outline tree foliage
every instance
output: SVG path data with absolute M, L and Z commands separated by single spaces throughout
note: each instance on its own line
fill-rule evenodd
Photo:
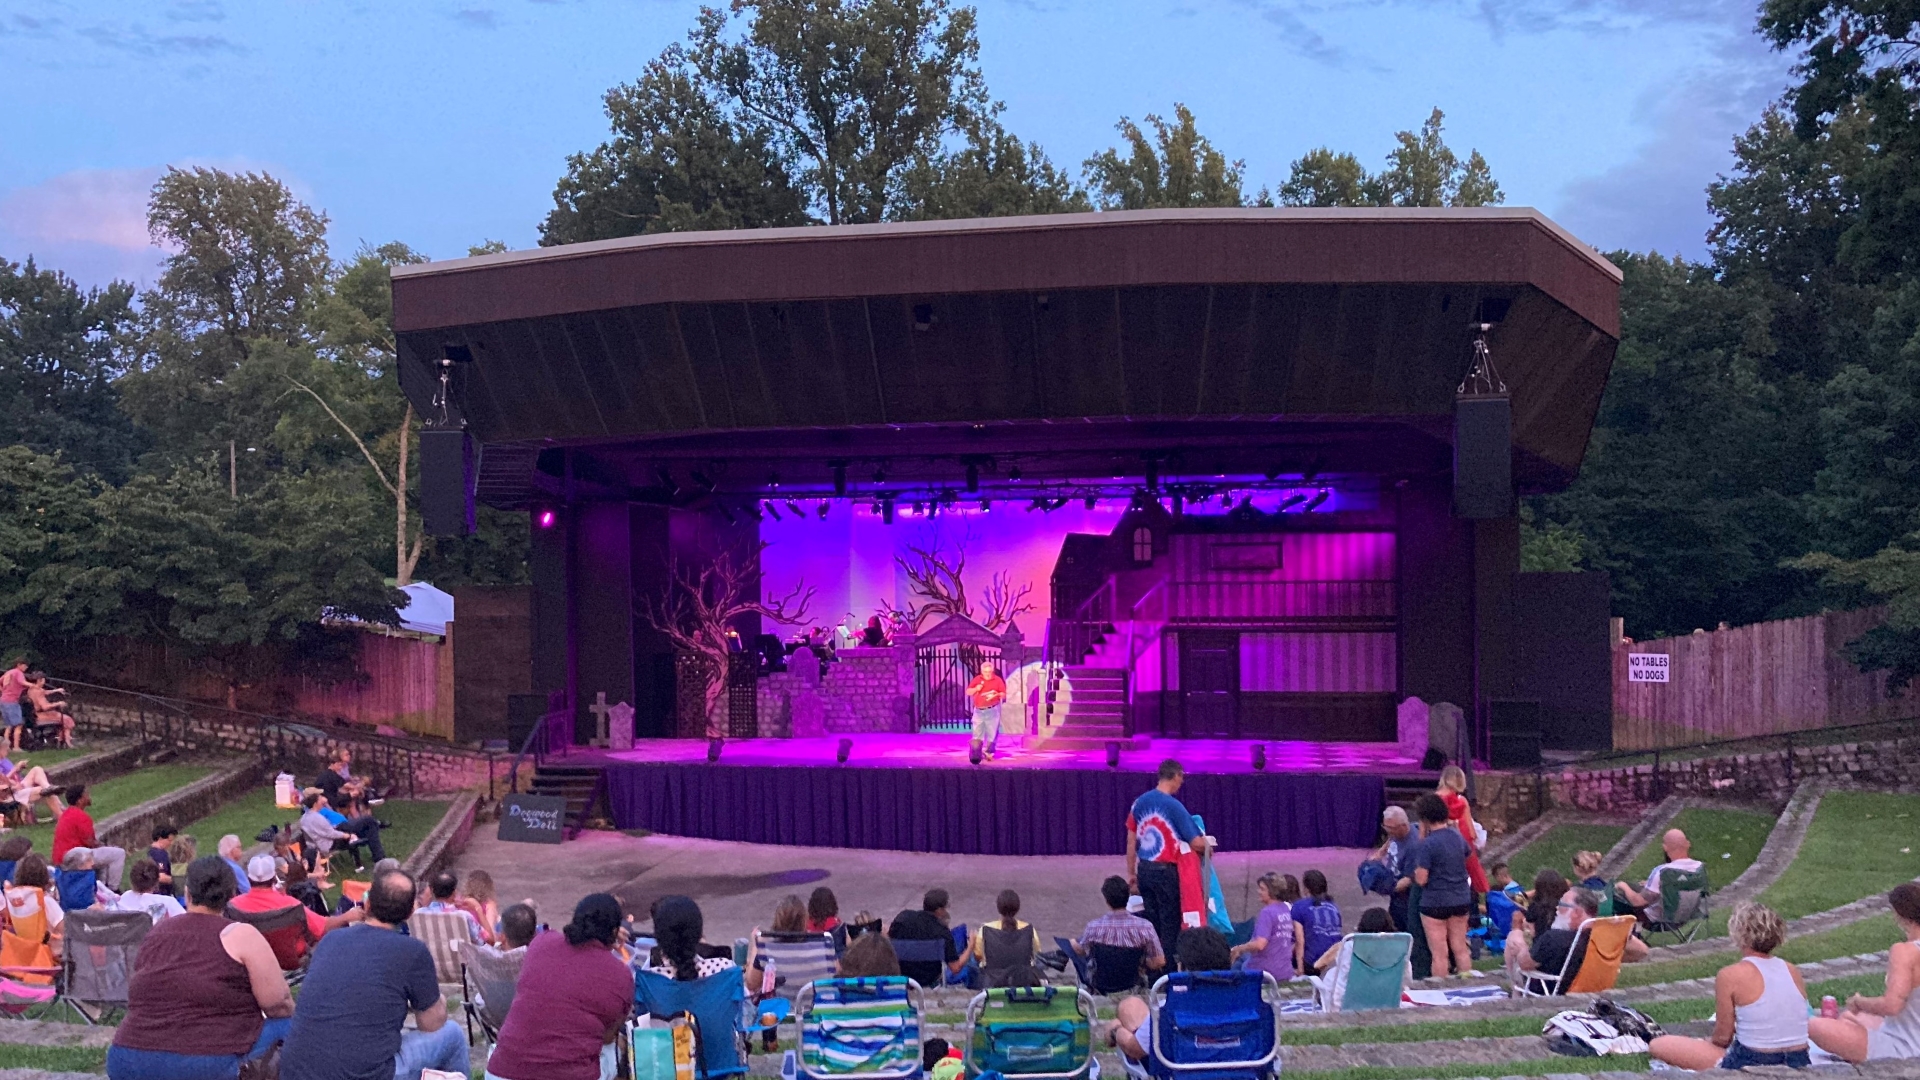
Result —
M 146 441 L 121 408 L 114 380 L 125 371 L 127 337 L 135 320 L 132 287 L 117 282 L 104 289 L 83 290 L 59 271 L 40 269 L 30 257 L 23 266 L 0 259 L 0 396 L 8 405 L 0 414 L 0 445 L 22 445 L 113 481 L 124 480 Z
M 1095 155 L 1085 162 L 1085 175 L 1100 208 L 1112 210 L 1243 206 L 1244 161 L 1228 161 L 1197 128 L 1194 116 L 1188 106 L 1176 102 L 1173 122 L 1151 113 L 1144 118 L 1152 134 L 1124 116 L 1116 125 L 1124 144 Z
M 1278 188 L 1280 204 L 1297 206 L 1328 207 L 1346 206 L 1467 207 L 1498 205 L 1505 197 L 1480 151 L 1472 149 L 1464 160 L 1443 140 L 1444 114 L 1437 106 L 1418 131 L 1404 130 L 1395 134 L 1395 146 L 1382 170 L 1370 175 L 1354 154 L 1323 148 L 1314 149 L 1292 163 L 1288 178 Z

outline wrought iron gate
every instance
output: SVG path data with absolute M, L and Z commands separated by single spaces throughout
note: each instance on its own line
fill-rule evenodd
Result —
M 728 734 L 733 738 L 758 738 L 758 658 L 750 653 L 733 653 L 728 656 L 727 687 Z
M 998 647 L 962 642 L 948 642 L 915 648 L 914 720 L 916 732 L 967 732 L 971 730 L 972 710 L 964 692 L 967 685 L 978 672 L 982 663 L 991 661 L 1000 671 L 1002 654 Z

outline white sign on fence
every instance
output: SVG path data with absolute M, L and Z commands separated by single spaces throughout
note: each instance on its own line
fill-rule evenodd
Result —
M 1628 681 L 1632 683 L 1667 683 L 1669 679 L 1669 655 L 1650 653 L 1628 653 Z

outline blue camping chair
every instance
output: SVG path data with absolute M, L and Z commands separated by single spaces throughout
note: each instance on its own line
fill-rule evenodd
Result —
M 53 872 L 54 884 L 59 894 L 60 907 L 65 911 L 73 911 L 91 908 L 97 896 L 98 878 L 94 870 L 68 870 L 61 869 Z
M 1242 970 L 1225 972 L 1183 972 L 1161 977 L 1149 991 L 1152 1031 L 1149 1073 L 1160 1080 L 1258 1080 L 1279 1074 L 1279 1011 L 1275 1003 L 1279 987 L 1269 973 Z
M 854 979 L 820 979 L 800 989 L 794 1005 L 800 1029 L 798 1060 L 799 1075 L 810 1080 L 858 1077 L 868 1080 L 912 1080 L 922 1075 L 922 1040 L 923 990 L 904 976 Z
M 694 981 L 682 982 L 656 972 L 641 970 L 635 971 L 635 998 L 637 1009 L 662 1020 L 684 1013 L 693 1017 L 699 1048 L 697 1076 L 702 1080 L 746 1074 L 744 1037 L 750 1029 L 745 987 L 741 970 L 730 968 Z

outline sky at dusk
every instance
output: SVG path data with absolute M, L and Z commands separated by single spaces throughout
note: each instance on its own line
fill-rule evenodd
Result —
M 92 284 L 117 276 L 150 283 L 159 254 L 146 243 L 144 195 L 167 164 L 268 170 L 329 216 L 334 254 L 397 238 L 435 257 L 457 257 L 487 238 L 531 247 L 568 154 L 590 149 L 607 135 L 600 96 L 689 29 L 698 5 L 686 0 L 390 0 L 384 4 L 302 0 L 96 2 L 0 0 L 0 259 L 34 258 Z M 1321 144 L 1355 152 L 1371 169 L 1381 166 L 1395 130 L 1417 126 L 1435 105 L 1446 111 L 1449 143 L 1483 151 L 1513 205 L 1539 207 L 1595 247 L 1703 254 L 1706 186 L 1729 166 L 1730 144 L 1786 86 L 1791 62 L 1752 35 L 1753 0 L 980 0 L 981 64 L 1009 127 L 1070 168 L 1114 142 L 1114 121 L 1187 104 L 1219 148 L 1246 163 L 1249 189 L 1280 184 L 1292 159 Z

